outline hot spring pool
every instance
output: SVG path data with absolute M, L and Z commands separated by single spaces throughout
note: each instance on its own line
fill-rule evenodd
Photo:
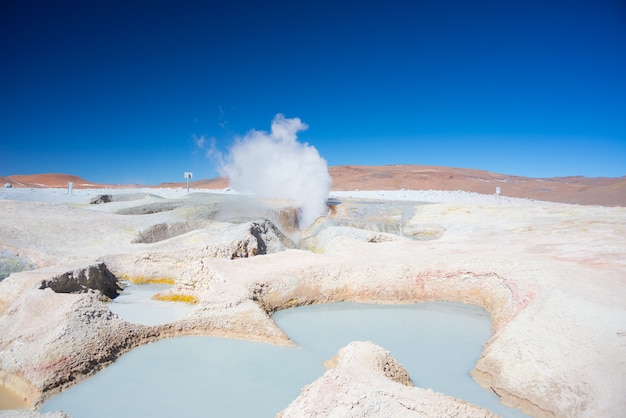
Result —
M 133 323 L 137 323 L 147 325 L 154 325 L 168 323 L 178 319 L 183 318 L 189 315 L 193 309 L 193 305 L 177 302 L 164 302 L 151 299 L 153 295 L 171 289 L 173 285 L 153 284 L 143 284 L 139 285 L 130 283 L 125 283 L 124 291 L 108 305 L 110 310 L 126 321 Z
M 377 305 L 346 303 L 307 306 L 278 312 L 273 317 L 278 324 L 301 348 L 278 347 L 268 344 L 213 337 L 184 337 L 160 341 L 133 350 L 93 377 L 49 400 L 42 408 L 42 412 L 63 410 L 74 417 L 126 417 L 145 416 L 160 417 L 181 416 L 190 417 L 201 416 L 238 417 L 243 416 L 272 417 L 298 396 L 302 387 L 312 382 L 324 373 L 323 362 L 331 357 L 342 347 L 355 340 L 371 340 L 388 350 L 408 371 L 415 385 L 439 391 L 485 407 L 506 417 L 526 416 L 514 409 L 501 405 L 497 396 L 474 382 L 469 374 L 491 332 L 489 315 L 484 309 L 469 305 L 439 302 L 407 305 Z

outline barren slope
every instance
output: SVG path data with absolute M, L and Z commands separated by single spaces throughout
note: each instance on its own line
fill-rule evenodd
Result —
M 564 203 L 610 206 L 626 206 L 626 176 L 618 178 L 590 178 L 579 176 L 574 177 L 532 178 L 494 173 L 482 170 L 429 166 L 400 165 L 390 166 L 336 166 L 328 168 L 333 181 L 332 190 L 396 190 L 400 189 L 423 190 L 460 190 L 484 194 L 494 194 L 499 186 L 501 195 Z M 16 175 L 0 178 L 2 184 L 9 183 L 16 187 L 67 187 L 68 182 L 73 182 L 75 188 L 106 187 L 143 187 L 139 185 L 123 185 L 95 184 L 76 176 L 64 174 L 39 174 L 37 175 Z M 190 183 L 190 188 L 221 189 L 228 186 L 228 180 L 224 178 L 198 180 Z M 169 182 L 153 187 L 186 187 L 186 182 Z
M 507 196 L 566 203 L 590 204 L 608 206 L 626 206 L 626 177 L 612 178 L 562 177 L 542 179 L 500 174 L 480 170 L 457 168 L 425 166 L 395 165 L 393 166 L 341 166 L 331 167 L 329 171 L 333 179 L 333 190 L 396 190 L 402 188 L 416 190 L 460 190 L 486 194 L 494 194 L 498 186 L 502 195 Z

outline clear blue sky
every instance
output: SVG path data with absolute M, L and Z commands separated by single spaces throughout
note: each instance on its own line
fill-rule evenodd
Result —
M 317 148 L 330 165 L 416 164 L 476 168 L 503 173 L 540 177 L 575 175 L 620 177 L 626 175 L 626 4 L 623 0 L 557 1 L 395 1 L 220 1 L 51 1 L 3 0 L 0 4 L 0 175 L 58 172 L 74 174 L 94 182 L 158 184 L 167 181 L 183 181 L 183 171 L 194 171 L 194 179 L 216 177 L 216 164 L 197 145 L 197 137 L 213 138 L 218 149 L 226 153 L 235 135 L 244 135 L 249 129 L 268 130 L 275 114 L 301 118 L 310 128 L 299 137 Z

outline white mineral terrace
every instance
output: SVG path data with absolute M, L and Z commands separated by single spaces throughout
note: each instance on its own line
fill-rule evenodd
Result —
M 278 310 L 303 305 L 341 301 L 382 304 L 400 304 L 431 301 L 460 302 L 484 307 L 491 315 L 492 335 L 477 356 L 469 375 L 489 393 L 499 396 L 501 402 L 533 416 L 585 417 L 620 416 L 626 408 L 626 248 L 626 209 L 560 204 L 457 192 L 424 191 L 338 192 L 331 195 L 341 202 L 303 232 L 294 226 L 295 211 L 286 202 L 264 201 L 223 191 L 214 192 L 173 189 L 95 190 L 11 189 L 0 191 L 0 258 L 4 279 L 0 283 L 0 402 L 37 411 L 60 392 L 80 390 L 81 382 L 120 359 L 104 372 L 119 370 L 128 356 L 141 357 L 150 342 L 171 345 L 170 358 L 175 364 L 185 357 L 185 350 L 176 351 L 178 337 L 206 336 L 265 347 L 292 349 L 299 340 L 297 329 L 282 330 L 270 316 Z M 279 416 L 488 416 L 490 411 L 465 401 L 456 391 L 425 382 L 408 359 L 393 358 L 397 349 L 377 343 L 345 342 L 323 356 L 327 370 L 320 369 L 281 406 Z M 169 303 L 168 314 L 146 324 L 114 312 L 139 284 L 133 284 L 114 303 L 123 283 L 169 283 L 159 296 L 176 302 L 140 301 L 146 309 Z M 320 368 L 300 359 L 284 356 L 290 368 Z M 37 412 L 9 411 L 0 415 L 29 417 Z M 220 349 L 207 346 L 205 355 L 218 354 Z M 115 402 L 133 402 L 132 394 Z M 251 391 L 249 382 L 237 389 Z M 106 194 L 97 205 L 89 202 Z

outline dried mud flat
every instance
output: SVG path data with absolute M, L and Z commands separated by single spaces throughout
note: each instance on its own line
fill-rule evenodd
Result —
M 283 202 L 263 201 L 221 193 L 158 189 L 77 190 L 70 196 L 61 191 L 12 189 L 0 193 L 0 251 L 14 271 L 0 283 L 0 383 L 18 393 L 34 412 L 47 398 L 97 372 L 134 347 L 164 338 L 187 335 L 216 335 L 286 345 L 294 345 L 268 316 L 279 309 L 306 304 L 339 301 L 390 303 L 445 300 L 483 305 L 492 314 L 493 334 L 471 374 L 482 385 L 498 394 L 503 402 L 535 416 L 618 416 L 625 410 L 626 362 L 626 208 L 585 206 L 453 192 L 334 192 L 341 203 L 300 235 L 293 228 L 294 211 Z M 354 343 L 342 348 L 328 364 L 329 370 L 281 412 L 281 416 L 490 416 L 489 411 L 423 388 L 410 387 L 410 377 L 384 349 L 368 343 Z M 105 299 L 116 295 L 120 279 L 173 281 L 172 297 L 197 301 L 191 316 L 168 324 L 150 326 L 127 323 L 109 310 Z M 105 203 L 89 203 L 105 193 L 112 197 Z M 24 411 L 4 413 L 17 416 L 29 415 Z

